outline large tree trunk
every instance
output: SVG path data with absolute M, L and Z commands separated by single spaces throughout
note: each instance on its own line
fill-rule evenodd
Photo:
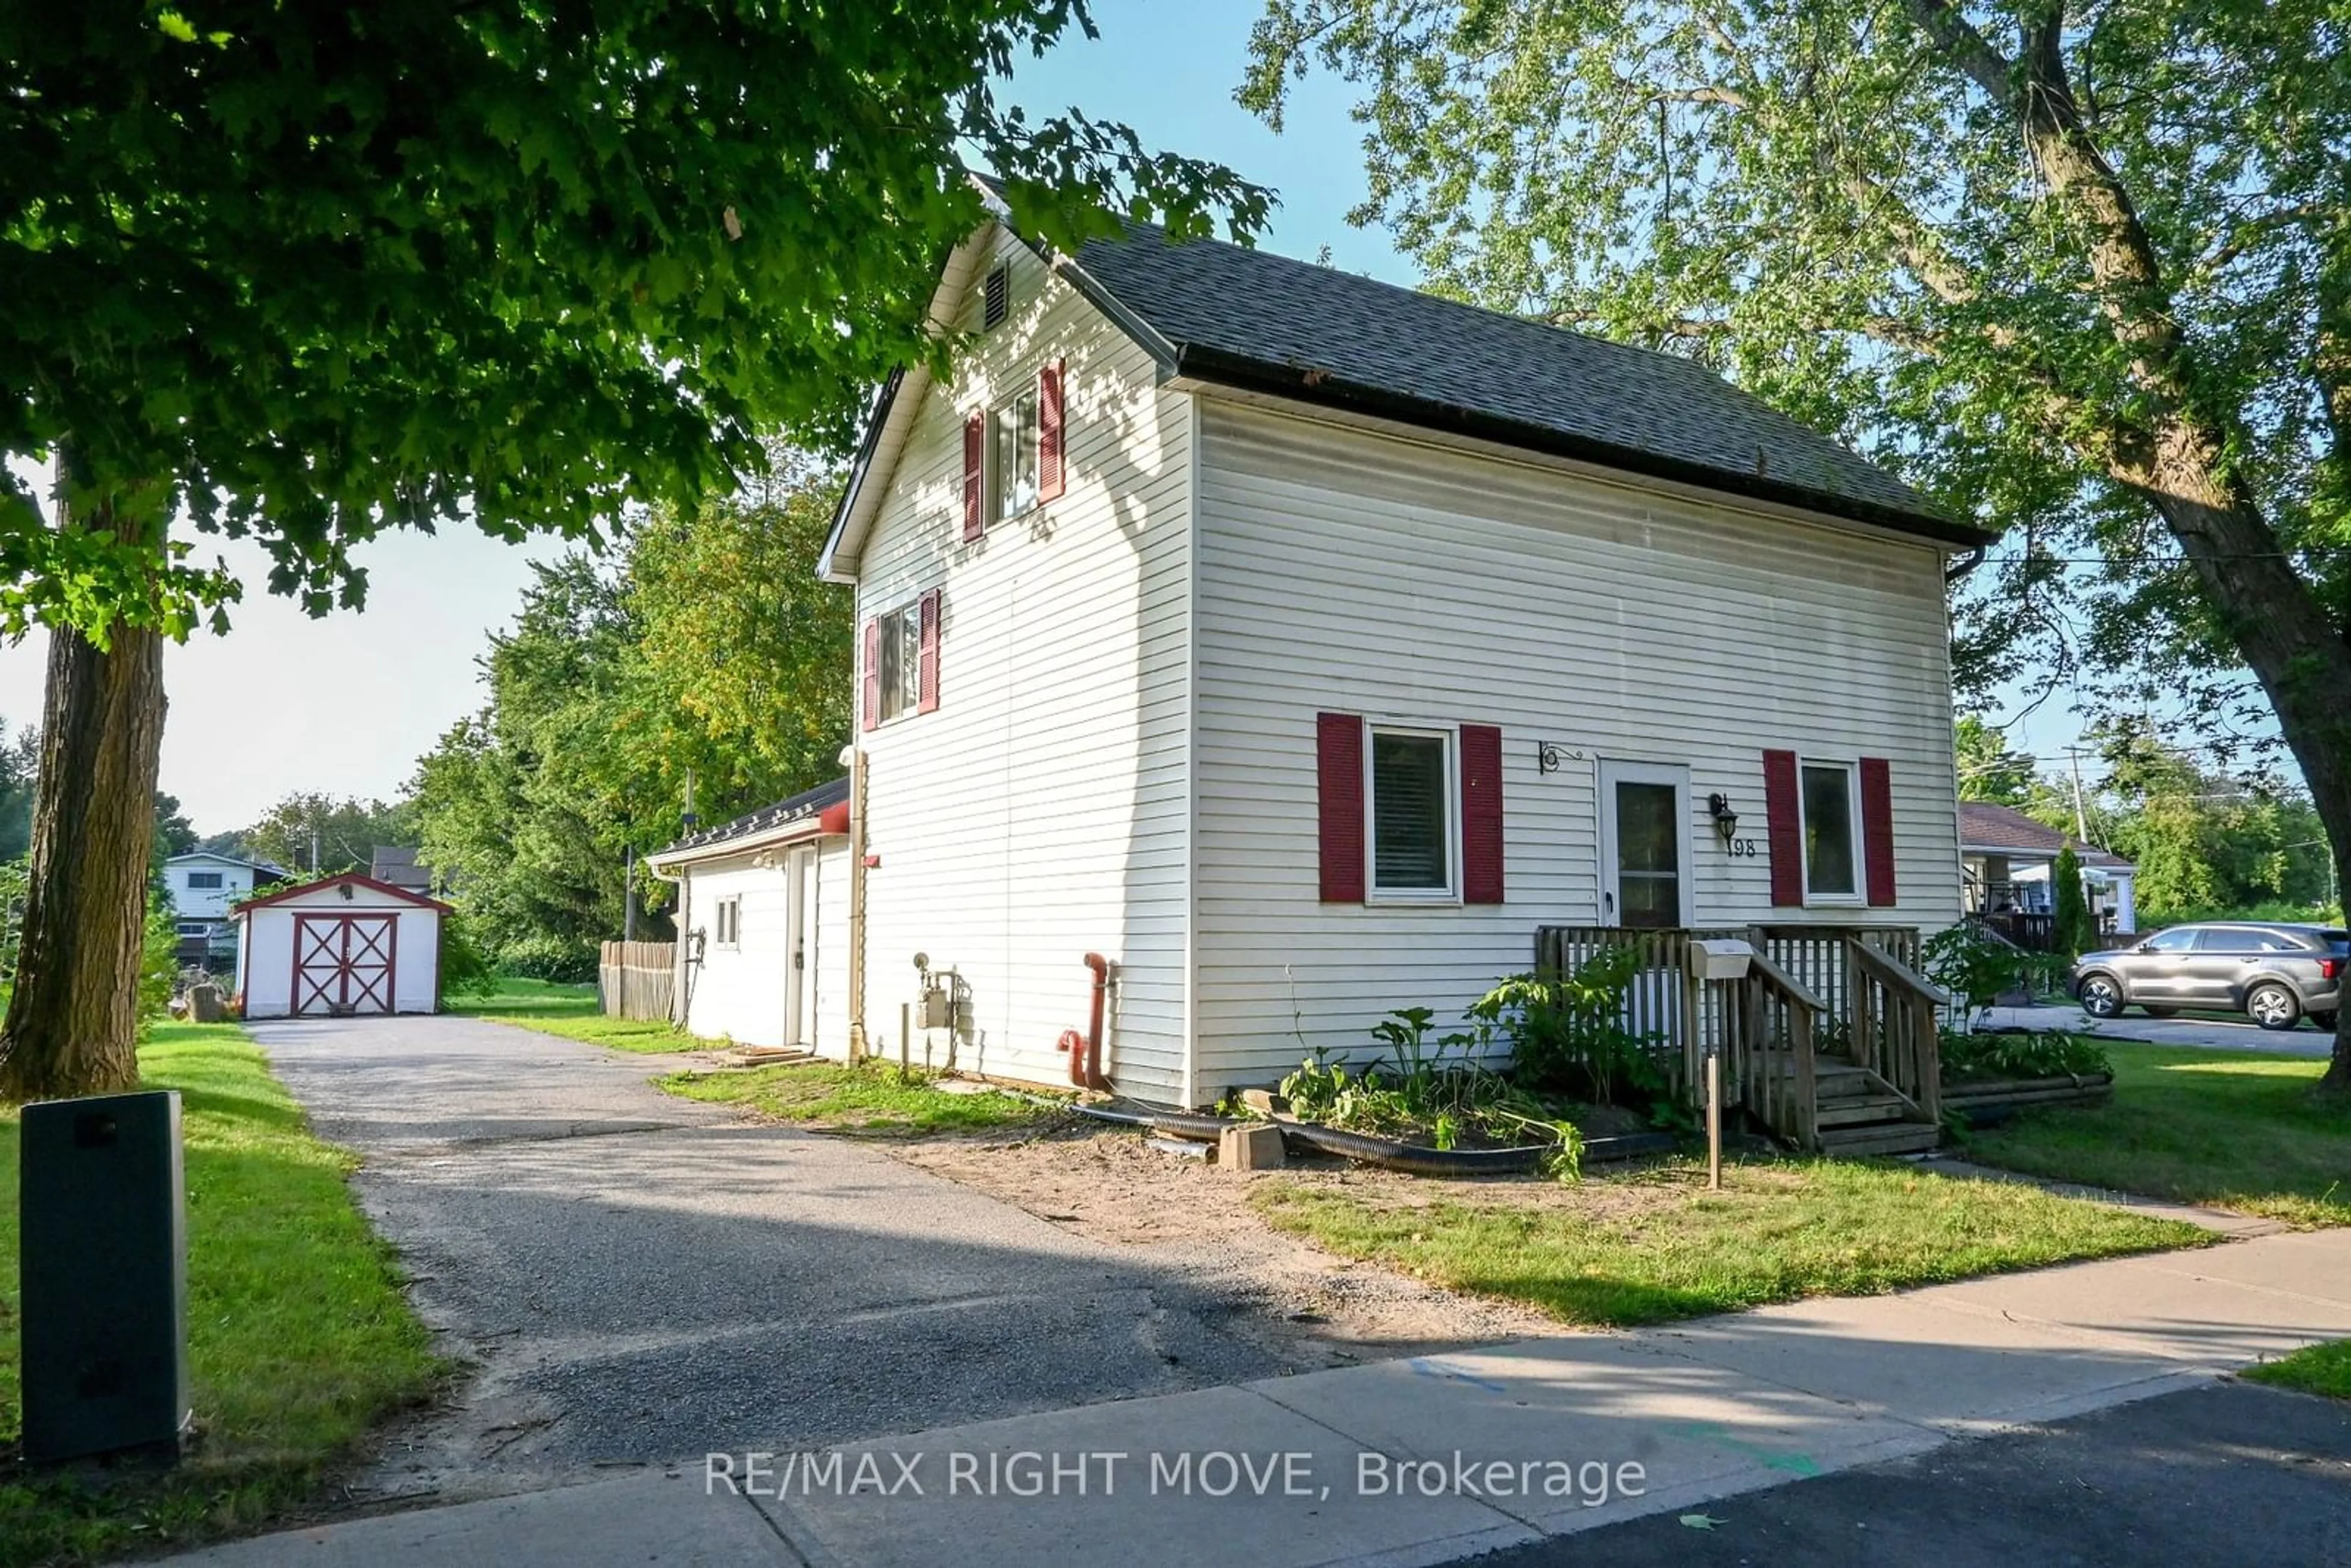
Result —
M 2073 93 L 2064 61 L 2065 7 L 2050 6 L 2023 23 L 2019 60 L 2002 58 L 1952 0 L 1909 0 L 1913 13 L 1956 66 L 2017 114 L 2023 142 L 2056 198 L 2069 204 L 2090 235 L 2087 257 L 2096 298 L 2113 340 L 2127 355 L 2143 413 L 2113 420 L 2079 455 L 2145 497 L 2178 540 L 2203 591 L 2273 706 L 2283 738 L 2299 763 L 2339 863 L 2351 863 L 2351 641 L 2285 551 L 2241 464 L 2231 460 L 2230 429 L 2237 415 L 2207 405 L 2192 348 L 2134 195 L 2097 144 Z M 2331 1094 L 2351 1095 L 2351 1035 L 2339 1017 L 2335 1049 L 2320 1088 Z
M 53 630 L 31 846 L 29 887 L 16 978 L 0 1036 L 0 1103 L 125 1090 L 136 1086 L 137 992 L 146 908 L 154 798 L 164 713 L 161 635 L 152 630 L 116 624 L 104 651 L 69 628 Z

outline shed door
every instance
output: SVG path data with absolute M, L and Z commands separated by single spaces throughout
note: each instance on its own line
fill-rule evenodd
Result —
M 292 1010 L 297 1016 L 388 1014 L 393 1011 L 396 912 L 360 914 L 298 914 L 295 918 Z

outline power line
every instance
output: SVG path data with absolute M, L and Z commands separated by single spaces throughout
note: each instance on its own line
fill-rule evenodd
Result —
M 1991 566 L 2011 566 L 2032 564 L 2081 565 L 2125 565 L 2157 568 L 2191 565 L 2198 559 L 2215 561 L 2272 560 L 2295 561 L 2315 557 L 2351 557 L 2351 545 L 2316 545 L 2282 551 L 2220 552 L 2199 557 L 2138 558 L 2114 555 L 2086 556 L 2031 555 L 2023 557 L 1989 557 L 1984 564 Z

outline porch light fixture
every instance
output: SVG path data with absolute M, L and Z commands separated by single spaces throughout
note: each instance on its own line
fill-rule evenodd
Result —
M 338 891 L 340 896 L 347 901 L 354 899 L 354 892 L 351 884 L 346 882 L 338 885 Z
M 1727 845 L 1734 839 L 1737 831 L 1738 814 L 1725 793 L 1716 792 L 1708 797 L 1708 807 L 1718 834 Z

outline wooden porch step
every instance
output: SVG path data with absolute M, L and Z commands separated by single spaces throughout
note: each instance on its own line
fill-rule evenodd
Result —
M 1824 1097 L 1819 1103 L 1815 1113 L 1817 1124 L 1822 1128 L 1865 1125 L 1876 1123 L 1897 1123 L 1904 1119 L 1907 1108 L 1901 1100 L 1888 1095 L 1873 1095 L 1832 1101 Z
M 1823 1153 L 1836 1157 L 1888 1156 L 1930 1152 L 1940 1145 L 1939 1126 L 1912 1120 L 1821 1128 L 1819 1135 Z

